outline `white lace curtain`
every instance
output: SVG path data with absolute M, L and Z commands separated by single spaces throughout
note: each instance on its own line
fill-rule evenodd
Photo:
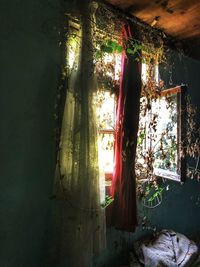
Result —
M 94 53 L 93 41 L 94 13 L 95 9 L 94 4 L 90 4 L 88 0 L 81 4 L 80 24 L 80 28 L 76 33 L 74 49 L 74 57 L 73 62 L 68 62 L 72 69 L 69 72 L 67 92 L 61 132 L 59 159 L 59 182 L 61 186 L 60 193 L 64 195 L 65 202 L 63 206 L 63 220 L 61 234 L 61 249 L 63 258 L 66 249 L 66 254 L 68 266 L 73 267 L 88 267 L 92 266 L 92 259 L 95 253 L 97 253 L 105 246 L 105 233 L 104 212 L 100 205 L 98 154 L 97 137 L 97 129 L 95 109 L 93 98 L 94 93 L 97 90 L 94 75 L 93 53 Z

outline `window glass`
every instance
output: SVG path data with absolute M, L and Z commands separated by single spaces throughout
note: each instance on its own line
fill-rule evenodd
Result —
M 136 169 L 138 180 L 153 179 L 154 175 L 174 180 L 181 181 L 181 174 L 182 162 L 180 152 L 181 139 L 182 137 L 181 125 L 183 125 L 183 112 L 184 108 L 183 107 L 184 101 L 180 102 L 183 98 L 182 87 L 176 87 L 159 92 L 157 98 L 150 99 L 147 97 L 142 97 L 140 107 L 140 115 L 137 150 Z

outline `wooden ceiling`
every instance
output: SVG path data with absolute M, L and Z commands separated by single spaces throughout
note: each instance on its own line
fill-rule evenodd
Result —
M 200 0 L 107 0 L 107 2 L 123 10 L 124 11 L 137 17 L 143 21 L 151 25 L 153 22 L 157 22 L 153 27 L 161 29 L 168 34 L 177 38 L 184 39 L 200 39 Z

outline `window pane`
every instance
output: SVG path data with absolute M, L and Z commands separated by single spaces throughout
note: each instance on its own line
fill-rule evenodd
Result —
M 100 193 L 101 202 L 105 201 L 105 194 L 109 194 L 105 190 L 110 182 L 109 182 L 112 178 L 113 169 L 114 155 L 114 137 L 115 115 L 115 98 L 114 94 L 110 94 L 110 91 L 99 90 L 95 95 L 94 100 L 95 98 L 95 103 L 97 115 L 97 123 L 99 132 L 98 137 L 98 153 L 99 159 L 100 181 L 100 187 L 101 195 Z
M 142 81 L 144 85 L 147 84 L 147 83 L 149 79 L 154 80 L 155 84 L 158 85 L 159 83 L 159 69 L 158 64 L 151 65 L 146 63 L 142 63 L 142 71 L 141 78 L 142 76 Z
M 97 118 L 98 128 L 101 130 L 114 130 L 115 120 L 115 97 L 113 93 L 111 96 L 110 92 L 106 91 L 98 91 L 95 99 L 97 110 Z
M 162 97 L 159 99 L 152 100 L 149 102 L 145 97 L 141 98 L 141 107 L 139 129 L 138 134 L 137 157 L 137 166 L 141 166 L 144 171 L 148 164 L 153 165 L 154 171 L 157 169 L 168 170 L 166 171 L 177 173 L 178 169 L 178 130 L 177 132 L 178 108 L 177 99 L 176 95 L 168 97 Z M 143 179 L 148 177 L 140 177 Z
M 166 99 L 162 98 L 162 99 L 154 102 L 152 106 L 152 110 L 153 114 L 158 114 L 157 131 L 154 139 L 153 146 L 155 153 L 155 158 L 154 167 L 175 172 L 177 172 L 177 161 L 178 163 L 177 154 L 177 145 L 178 141 L 177 134 L 177 103 L 175 97 L 171 97 L 169 103 Z
M 114 143 L 114 135 L 112 134 L 106 134 L 100 133 L 102 134 L 99 134 L 98 144 L 99 150 L 99 161 L 100 167 L 104 172 L 105 173 L 112 173 L 113 171 L 113 167 L 114 155 L 113 151 Z

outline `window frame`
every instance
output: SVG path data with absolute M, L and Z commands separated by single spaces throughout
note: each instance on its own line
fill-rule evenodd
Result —
M 160 92 L 161 97 L 164 96 L 176 95 L 177 105 L 177 172 L 176 172 L 165 170 L 161 168 L 154 168 L 153 174 L 157 177 L 162 177 L 160 178 L 168 179 L 179 182 L 184 182 L 186 179 L 186 159 L 182 157 L 181 156 L 181 148 L 185 135 L 185 129 L 184 125 L 186 124 L 186 95 L 187 87 L 183 85 L 181 85 L 175 87 L 163 90 Z

